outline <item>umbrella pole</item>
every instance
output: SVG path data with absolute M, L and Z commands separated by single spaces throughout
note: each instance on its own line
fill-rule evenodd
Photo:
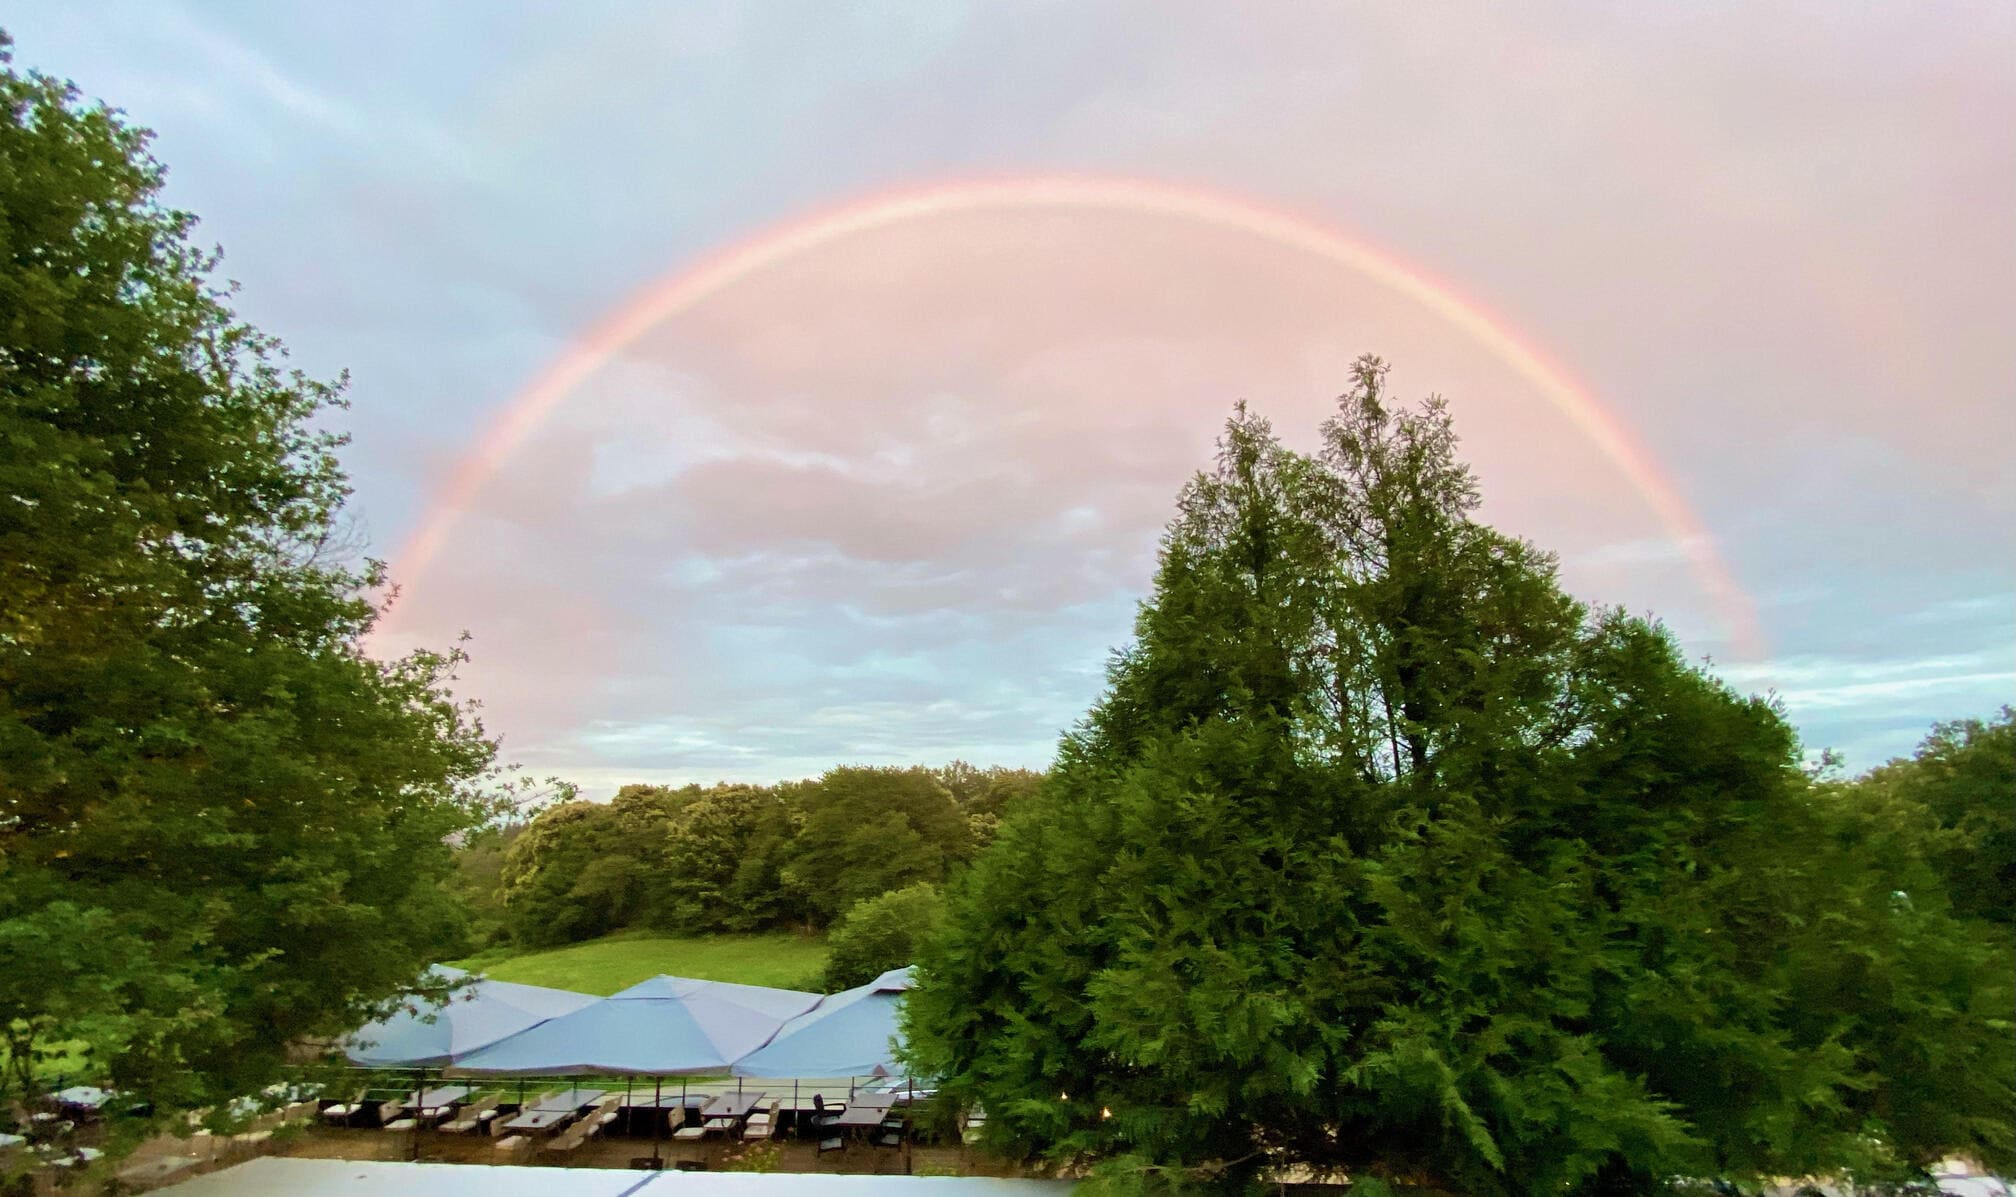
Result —
M 412 1131 L 410 1149 L 410 1159 L 417 1162 L 420 1155 L 419 1128 L 425 1093 L 426 1070 L 424 1066 L 416 1071 L 416 1087 L 412 1099 L 411 1117 L 412 1121 Z
M 904 1144 L 905 1176 L 912 1173 L 912 1145 L 915 1113 L 914 1076 L 906 1079 L 909 1097 L 908 1106 L 908 1118 L 914 1121 L 907 1121 L 903 1129 Z
M 653 1106 L 654 1152 L 653 1156 L 654 1164 L 662 1162 L 661 1153 L 663 1126 L 661 1121 L 663 1117 L 662 1096 L 662 1077 L 654 1077 L 654 1101 Z

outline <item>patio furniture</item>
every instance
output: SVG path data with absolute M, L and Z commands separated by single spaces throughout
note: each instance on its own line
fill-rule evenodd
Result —
M 713 1098 L 702 1107 L 703 1117 L 724 1117 L 737 1118 L 747 1115 L 765 1095 L 761 1090 L 754 1090 L 744 1093 L 724 1093 Z
M 587 1124 L 592 1127 L 590 1134 L 595 1135 L 603 1132 L 620 1117 L 623 1098 L 616 1096 L 610 1096 L 599 1103 L 586 1119 Z
M 361 1088 L 348 1102 L 333 1102 L 323 1106 L 319 1112 L 323 1120 L 332 1124 L 347 1125 L 365 1109 L 365 1101 L 368 1091 Z
M 541 1098 L 532 1108 L 540 1110 L 563 1110 L 572 1112 L 593 1104 L 599 1101 L 607 1095 L 606 1090 L 596 1090 L 573 1088 Z
M 443 1124 L 440 1129 L 452 1133 L 468 1133 L 485 1129 L 498 1115 L 498 1099 L 493 1096 L 476 1103 L 462 1106 L 454 1119 Z
M 772 1138 L 779 1129 L 778 1115 L 781 1100 L 772 1100 L 767 1107 L 752 1114 L 744 1126 L 741 1137 L 745 1140 L 757 1140 Z
M 846 1139 L 842 1136 L 832 1136 L 818 1140 L 817 1153 L 823 1155 L 831 1151 L 837 1151 L 844 1150 L 846 1146 Z
M 471 1091 L 467 1086 L 448 1086 L 429 1089 L 409 1095 L 403 1107 L 421 1120 L 438 1120 L 449 1115 L 455 1105 L 468 1097 Z
M 571 1120 L 574 1116 L 574 1110 L 539 1110 L 535 1109 L 523 1112 L 503 1124 L 506 1130 L 528 1132 L 541 1132 L 553 1129 Z
M 114 1095 L 112 1091 L 89 1085 L 67 1087 L 54 1093 L 50 1096 L 63 1110 L 79 1115 L 96 1115 Z
M 814 1111 L 806 1126 L 816 1131 L 835 1128 L 841 1111 L 829 1109 L 822 1094 L 815 1093 L 812 1098 Z
M 555 1153 L 569 1153 L 583 1146 L 594 1130 L 592 1123 L 583 1121 L 565 1132 L 546 1145 L 545 1150 Z
M 554 1128 L 570 1120 L 584 1107 L 594 1104 L 607 1096 L 603 1090 L 584 1090 L 576 1088 L 545 1095 L 537 1099 L 506 1124 L 508 1129 L 522 1131 L 542 1131 Z
M 832 1125 L 834 1129 L 845 1131 L 869 1130 L 879 1127 L 887 1115 L 889 1107 L 883 1106 L 850 1104 L 839 1116 Z
M 701 1140 L 717 1132 L 718 1128 L 712 1124 L 704 1121 L 682 1125 L 674 1130 L 671 1137 L 676 1142 L 691 1142 Z

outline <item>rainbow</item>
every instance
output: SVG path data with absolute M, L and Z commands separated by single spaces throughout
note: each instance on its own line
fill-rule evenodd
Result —
M 1241 232 L 1336 265 L 1421 306 L 1477 343 L 1527 382 L 1619 468 L 1682 550 L 1719 613 L 1739 655 L 1759 660 L 1766 654 L 1756 614 L 1698 517 L 1626 427 L 1563 369 L 1485 308 L 1417 268 L 1319 221 L 1240 197 L 1189 185 L 1111 177 L 1043 175 L 944 181 L 874 194 L 781 223 L 713 252 L 644 287 L 538 372 L 458 462 L 395 559 L 393 575 L 410 587 L 424 575 L 460 519 L 472 508 L 487 482 L 569 393 L 651 328 L 691 310 L 721 292 L 788 259 L 856 235 L 937 216 L 984 210 L 1076 209 L 1179 218 Z

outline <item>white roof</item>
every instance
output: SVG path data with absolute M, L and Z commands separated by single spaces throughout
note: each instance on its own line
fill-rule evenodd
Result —
M 1069 1182 L 973 1177 L 919 1177 L 817 1173 L 641 1172 L 632 1170 L 355 1161 L 264 1157 L 160 1190 L 181 1197 L 250 1197 L 281 1193 L 296 1197 L 627 1197 L 695 1197 L 702 1193 L 739 1197 L 859 1197 L 890 1193 L 903 1197 L 1060 1197 L 1071 1189 Z

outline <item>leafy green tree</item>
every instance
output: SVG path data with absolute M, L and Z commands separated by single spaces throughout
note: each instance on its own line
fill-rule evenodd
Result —
M 970 837 L 975 848 L 983 847 L 995 837 L 1002 819 L 1011 808 L 1039 791 L 1044 775 L 1036 771 L 995 766 L 982 770 L 960 759 L 931 772 L 948 791 L 967 818 Z
M 611 805 L 582 800 L 558 803 L 541 812 L 510 844 L 501 866 L 500 883 L 510 934 L 515 941 L 530 946 L 550 946 L 593 938 L 627 926 L 649 889 L 652 878 L 639 876 L 632 848 Z
M 1896 760 L 1873 771 L 1856 784 L 1853 791 L 1864 802 L 1913 804 L 1928 814 L 1937 830 L 1926 848 L 1958 913 L 2007 925 L 2016 924 L 2016 798 L 2016 708 L 2005 706 L 1993 720 L 1967 719 L 1938 724 L 1911 758 Z
M 447 888 L 465 915 L 466 927 L 457 956 L 466 955 L 496 945 L 508 935 L 508 911 L 504 901 L 502 871 L 509 846 L 524 829 L 525 823 L 519 822 L 482 827 L 462 839 L 454 850 L 454 871 Z
M 971 854 L 971 828 L 949 791 L 925 769 L 845 767 L 829 771 L 801 798 L 804 814 L 787 876 L 805 895 L 807 913 L 821 926 L 858 901 L 920 881 L 943 882 L 952 866 Z
M 695 792 L 669 826 L 663 892 L 666 924 L 679 929 L 705 931 L 748 931 L 802 921 L 803 896 L 784 876 L 797 827 L 794 813 L 777 789 L 745 785 L 723 785 Z
M 1114 659 L 1108 694 L 1062 745 L 1050 780 L 950 892 L 947 932 L 927 943 L 907 1009 L 912 1066 L 989 1109 L 988 1133 L 1001 1149 L 1088 1164 L 1115 1191 L 1249 1186 L 1269 1164 L 1367 1169 L 1481 1194 L 1651 1190 L 1673 1175 L 1752 1177 L 1910 1168 L 1947 1149 L 2008 1157 L 2007 985 L 1994 974 L 1997 951 L 1933 905 L 1903 912 L 1799 769 L 1795 740 L 1776 711 L 1689 667 L 1662 628 L 1613 612 L 1589 611 L 1560 591 L 1549 555 L 1483 525 L 1445 406 L 1390 407 L 1381 362 L 1365 358 L 1314 456 L 1290 452 L 1243 406 L 1228 426 L 1216 466 L 1185 489 L 1133 645 Z M 1911 1075 L 1919 1063 L 1952 1070 L 1929 1086 Z M 1857 976 L 1883 984 L 1846 1001 Z
M 287 1042 L 349 1030 L 453 941 L 449 838 L 484 821 L 493 747 L 448 690 L 458 655 L 425 653 L 386 663 L 363 652 L 379 567 L 349 563 L 339 514 L 347 489 L 324 417 L 342 402 L 337 388 L 279 368 L 279 346 L 234 316 L 210 255 L 190 243 L 195 219 L 160 204 L 163 168 L 148 156 L 146 134 L 57 81 L 14 71 L 0 68 L 0 620 L 0 1021 L 12 1089 L 34 1090 L 38 1056 L 81 1040 L 90 1075 L 172 1110 L 254 1090 L 273 1078 Z
M 865 984 L 885 972 L 912 964 L 920 944 L 938 931 L 944 919 L 944 899 L 939 886 L 922 882 L 855 903 L 835 922 L 828 935 L 829 956 L 823 985 L 830 992 Z

